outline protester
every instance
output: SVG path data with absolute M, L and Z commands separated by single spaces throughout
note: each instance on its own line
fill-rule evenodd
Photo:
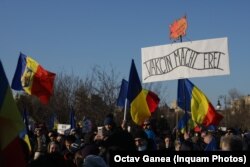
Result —
M 164 147 L 165 146 L 164 150 L 169 151 L 174 151 L 174 147 L 173 142 L 171 136 L 172 135 L 166 134 L 164 138 L 164 145 L 165 143 Z
M 52 141 L 56 141 L 57 137 L 57 133 L 56 132 L 51 130 L 51 131 L 48 132 L 48 136 L 51 142 Z
M 204 142 L 207 144 L 204 150 L 207 151 L 216 151 L 218 150 L 217 143 L 215 138 L 211 132 L 207 132 L 204 136 Z
M 47 151 L 47 147 L 48 139 L 46 137 L 45 132 L 43 128 L 39 127 L 40 128 L 36 128 L 35 131 L 35 135 L 36 135 L 35 139 L 34 154 L 34 159 L 36 159 L 41 156 L 42 156 L 43 154 L 44 156 Z
M 60 144 L 56 141 L 51 141 L 48 145 L 48 153 L 61 153 L 61 151 Z
M 153 139 L 149 139 L 147 135 L 143 129 L 137 129 L 135 133 L 134 134 L 134 141 L 138 152 L 139 151 L 150 151 L 155 150 L 155 146 L 154 143 L 155 145 L 154 141 L 151 140 Z
M 224 151 L 242 151 L 243 149 L 243 142 L 241 137 L 240 136 L 232 135 L 224 135 L 226 136 L 222 136 L 221 139 L 221 150 Z

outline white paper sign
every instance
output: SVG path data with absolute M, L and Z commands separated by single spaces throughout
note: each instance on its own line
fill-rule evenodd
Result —
M 142 57 L 142 83 L 151 82 L 169 80 L 179 79 L 183 78 L 202 77 L 207 76 L 226 75 L 230 74 L 229 64 L 228 43 L 227 38 L 219 38 L 215 39 L 212 39 L 196 41 L 179 43 L 166 45 L 156 46 L 143 48 L 141 49 Z
M 68 135 L 70 131 L 71 125 L 69 124 L 58 124 L 57 131 L 60 135 L 61 134 Z

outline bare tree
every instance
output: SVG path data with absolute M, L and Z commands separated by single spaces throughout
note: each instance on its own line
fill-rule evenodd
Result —
M 80 86 L 81 85 L 81 81 L 79 77 L 74 76 L 73 74 L 69 75 L 60 73 L 59 75 L 58 73 L 54 84 L 54 92 L 52 97 L 51 98 L 50 103 L 50 107 L 57 116 L 58 120 L 62 123 L 67 123 L 69 120 L 69 116 L 71 107 L 73 107 L 73 109 L 76 102 L 76 100 L 75 93 Z
M 119 74 L 115 72 L 111 65 L 111 67 L 110 72 L 106 72 L 105 69 L 101 69 L 101 68 L 97 66 L 93 68 L 93 72 L 92 72 L 95 77 L 95 82 L 96 80 L 94 87 L 97 94 L 101 97 L 102 97 L 105 103 L 110 106 L 114 106 L 116 103 L 117 95 L 118 97 L 119 87 L 121 79 L 119 79 Z
M 107 70 L 98 66 L 94 66 L 92 70 L 90 75 L 88 75 L 83 79 L 73 74 L 58 73 L 56 77 L 53 90 L 53 94 L 48 105 L 42 105 L 36 97 L 28 95 L 23 95 L 18 97 L 17 100 L 20 109 L 23 110 L 25 107 L 29 109 L 30 115 L 35 118 L 36 121 L 41 122 L 48 121 L 52 115 L 56 115 L 59 123 L 69 123 L 69 117 L 71 109 L 73 108 L 77 121 L 81 121 L 84 116 L 89 117 L 96 125 L 103 124 L 104 117 L 108 114 L 112 113 L 116 121 L 120 122 L 123 117 L 123 109 L 116 106 L 116 103 L 120 89 L 120 86 L 122 78 L 119 74 L 112 66 Z M 167 88 L 161 83 L 152 84 L 152 83 L 145 86 L 145 88 L 154 92 L 159 96 L 163 105 L 165 105 L 166 92 Z M 130 119 L 129 115 L 127 118 Z M 155 111 L 159 112 L 160 110 Z
M 234 88 L 230 90 L 229 89 L 228 95 L 229 93 L 229 97 L 232 99 L 230 100 L 240 99 L 240 97 L 242 97 L 241 93 L 235 88 Z
M 243 129 L 250 128 L 249 122 L 250 114 L 248 106 L 246 103 L 244 96 L 236 89 L 234 89 L 236 88 L 229 90 L 230 106 L 231 107 L 227 109 L 224 114 L 227 122 L 227 125 L 234 128 L 239 128 Z

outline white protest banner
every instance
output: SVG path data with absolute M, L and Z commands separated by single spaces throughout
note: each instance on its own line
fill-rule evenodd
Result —
M 141 49 L 142 57 L 142 81 L 143 83 L 159 81 L 179 79 L 183 78 L 202 77 L 207 76 L 226 75 L 230 74 L 229 64 L 228 43 L 227 38 L 217 38 L 215 39 L 210 39 L 197 41 L 178 43 L 166 45 L 156 46 L 143 48 Z
M 71 125 L 69 124 L 58 124 L 57 131 L 60 135 L 61 134 L 68 135 L 70 131 Z

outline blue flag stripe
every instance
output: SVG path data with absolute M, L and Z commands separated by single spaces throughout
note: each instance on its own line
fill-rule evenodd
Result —
M 124 107 L 125 105 L 125 101 L 127 97 L 128 85 L 128 80 L 127 82 L 124 78 L 122 81 L 122 82 L 119 94 L 117 101 L 117 106 L 119 106 Z
M 191 102 L 192 94 L 192 90 L 194 86 L 188 79 L 179 79 L 178 82 L 178 95 L 177 102 L 178 106 L 184 110 L 185 111 L 190 111 L 191 109 Z
M 15 90 L 23 90 L 22 84 L 21 82 L 21 78 L 26 66 L 26 58 L 27 56 L 21 53 L 20 54 L 18 61 L 17 66 L 12 82 L 11 88 Z
M 142 90 L 142 86 L 136 69 L 134 62 L 134 60 L 132 60 L 131 68 L 130 71 L 129 80 L 128 89 L 128 93 L 127 97 L 130 103 L 131 102 L 135 99 L 135 98 Z
M 2 107 L 3 101 L 5 98 L 6 92 L 9 86 L 8 83 L 8 81 L 5 74 L 2 64 L 1 59 L 0 61 L 0 107 Z

